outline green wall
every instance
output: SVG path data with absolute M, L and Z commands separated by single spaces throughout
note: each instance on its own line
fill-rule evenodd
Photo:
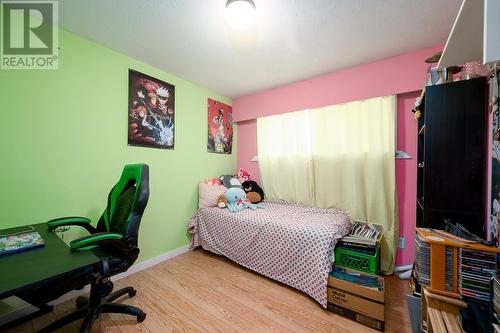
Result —
M 236 142 L 233 142 L 233 155 L 208 154 L 206 150 L 207 140 L 207 97 L 231 104 L 230 100 L 192 83 L 60 29 L 59 70 L 0 70 L 0 105 L 1 115 L 0 132 L 1 162 L 0 185 L 0 228 L 37 223 L 64 216 L 86 216 L 96 221 L 105 207 L 108 192 L 118 179 L 124 163 L 146 162 L 150 168 L 150 199 L 142 220 L 139 243 L 141 250 L 140 261 L 154 257 L 187 244 L 189 240 L 186 229 L 189 218 L 197 208 L 197 183 L 205 178 L 233 172 L 236 166 Z M 127 146 L 128 72 L 130 68 L 176 85 L 175 150 L 167 150 Z

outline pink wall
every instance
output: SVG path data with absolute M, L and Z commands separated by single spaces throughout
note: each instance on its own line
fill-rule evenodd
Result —
M 397 95 L 397 150 L 402 150 L 408 153 L 413 159 L 396 159 L 396 181 L 400 227 L 400 237 L 405 237 L 405 249 L 398 251 L 396 258 L 396 265 L 404 265 L 413 263 L 414 255 L 414 237 L 416 224 L 417 164 L 416 160 L 417 152 L 417 135 L 418 125 L 411 111 L 413 108 L 416 97 L 420 95 L 420 91 L 415 92 L 406 93 Z
M 424 86 L 428 65 L 423 61 L 443 47 L 435 47 L 340 71 L 251 95 L 238 98 L 233 101 L 233 116 L 238 125 L 238 167 L 243 167 L 250 171 L 255 179 L 259 179 L 258 162 L 249 161 L 257 154 L 256 118 L 270 115 L 347 102 L 380 96 L 397 94 L 398 129 L 397 133 L 398 139 L 397 149 L 407 151 L 413 158 L 409 160 L 396 160 L 396 179 L 398 195 L 400 222 L 400 235 L 406 238 L 405 250 L 398 252 L 396 265 L 410 264 L 413 260 L 413 235 L 415 230 L 416 210 L 416 157 L 417 125 L 410 111 L 419 90 Z
M 443 48 L 435 47 L 414 52 L 340 71 L 281 87 L 238 98 L 233 101 L 233 118 L 235 122 L 254 119 L 269 115 L 296 111 L 375 97 L 398 94 L 420 90 L 424 86 L 428 65 L 423 61 L 429 56 Z
M 251 174 L 253 179 L 260 181 L 260 176 L 258 162 L 252 162 L 251 160 L 257 153 L 257 135 L 256 119 L 253 120 L 249 120 L 237 123 L 238 129 L 237 163 L 238 167 L 242 167 L 248 170 Z

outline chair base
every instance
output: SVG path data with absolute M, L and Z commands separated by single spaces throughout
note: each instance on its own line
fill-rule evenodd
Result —
M 86 333 L 90 331 L 95 320 L 99 318 L 102 313 L 118 313 L 136 316 L 138 322 L 144 321 L 147 315 L 138 307 L 112 302 L 127 294 L 130 298 L 136 296 L 136 290 L 130 286 L 111 293 L 113 284 L 109 281 L 102 283 L 92 284 L 91 288 L 90 297 L 83 296 L 77 297 L 76 304 L 77 310 L 61 318 L 42 329 L 37 333 L 47 333 L 52 332 L 69 324 L 77 320 L 84 319 L 79 331 L 81 333 Z

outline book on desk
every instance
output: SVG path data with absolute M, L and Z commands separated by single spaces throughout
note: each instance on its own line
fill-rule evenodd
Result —
M 45 245 L 45 243 L 41 236 L 38 232 L 29 230 L 31 231 L 25 231 L 8 235 L 0 235 L 0 256 L 41 247 Z

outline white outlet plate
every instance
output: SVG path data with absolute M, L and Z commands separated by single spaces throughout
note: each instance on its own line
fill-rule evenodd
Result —
M 398 248 L 403 249 L 405 248 L 405 237 L 400 237 L 399 239 Z

